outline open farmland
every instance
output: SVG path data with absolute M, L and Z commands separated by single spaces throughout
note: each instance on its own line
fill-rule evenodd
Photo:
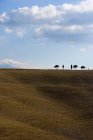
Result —
M 57 140 L 93 140 L 93 71 L 81 71 L 75 70 L 77 71 L 55 70 L 33 70 L 11 69 L 1 69 L 0 72 L 0 140 Z

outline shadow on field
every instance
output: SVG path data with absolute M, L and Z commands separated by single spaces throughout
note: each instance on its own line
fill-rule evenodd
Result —
M 72 110 L 76 112 L 74 113 L 78 113 L 82 118 L 83 116 L 83 119 L 90 119 L 92 123 L 93 119 L 93 94 L 90 92 L 89 94 L 88 91 L 83 89 L 84 88 L 80 88 L 71 86 L 50 86 L 46 85 L 48 86 L 41 86 L 40 88 L 40 85 L 37 89 L 41 92 L 42 96 L 43 94 L 44 96 L 56 101 L 61 104 L 62 103 L 66 104 L 69 108 L 74 109 Z

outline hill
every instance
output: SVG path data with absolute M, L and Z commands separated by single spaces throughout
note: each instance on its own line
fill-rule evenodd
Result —
M 0 72 L 0 140 L 14 140 L 12 139 L 19 140 L 93 140 L 93 71 L 76 71 L 54 70 L 33 70 L 11 69 L 1 69 Z
M 8 64 L 0 64 L 0 68 L 3 69 L 1 68 L 5 69 L 3 68 L 9 69 L 14 68 L 12 65 Z

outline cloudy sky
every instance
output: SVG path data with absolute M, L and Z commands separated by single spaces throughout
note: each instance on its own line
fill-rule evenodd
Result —
M 26 68 L 53 68 L 54 64 L 58 64 L 61 66 L 64 64 L 66 68 L 70 68 L 70 64 L 76 64 L 80 66 L 85 65 L 88 67 L 93 67 L 93 0 L 43 0 L 38 0 L 40 1 L 34 0 L 0 0 L 0 64 L 8 64 L 15 67 Z

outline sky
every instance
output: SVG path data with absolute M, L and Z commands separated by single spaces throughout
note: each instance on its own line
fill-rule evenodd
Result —
M 0 0 L 0 65 L 8 65 L 19 68 L 42 68 L 40 69 L 47 68 L 53 68 L 57 63 L 61 68 L 64 63 L 65 68 L 69 69 L 71 64 L 73 65 L 77 64 L 79 66 L 84 65 L 88 68 L 93 68 L 93 0 L 43 0 L 38 0 L 40 1 L 34 0 Z

